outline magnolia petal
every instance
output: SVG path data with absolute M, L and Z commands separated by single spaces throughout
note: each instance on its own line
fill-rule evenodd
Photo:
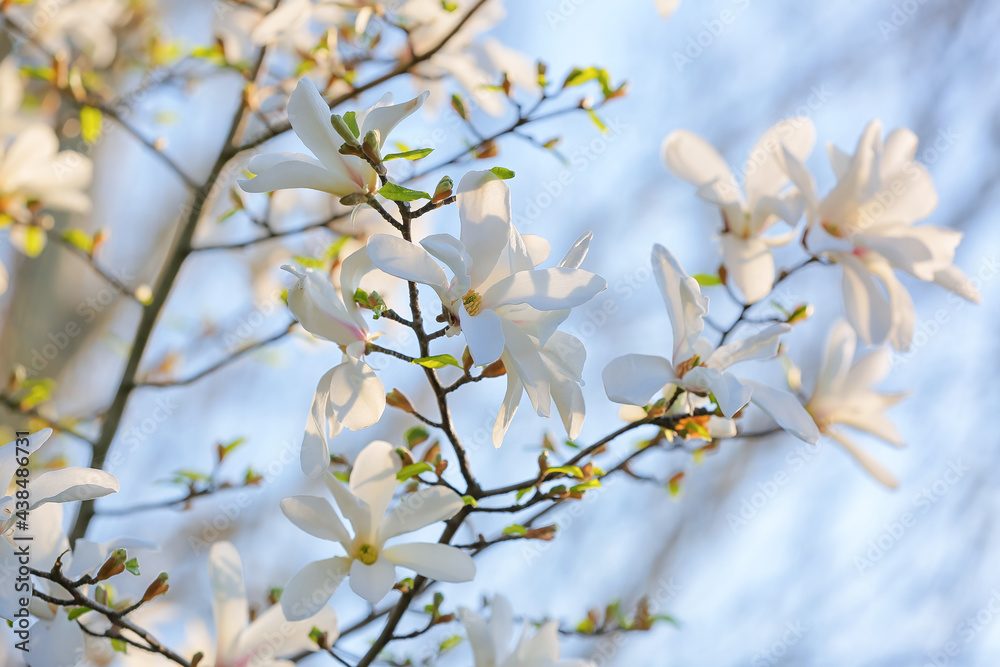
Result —
M 330 109 L 315 84 L 308 77 L 302 77 L 288 100 L 287 110 L 289 122 L 294 132 L 312 153 L 322 162 L 325 167 L 345 180 L 354 180 L 355 184 L 360 184 L 357 180 L 353 179 L 348 171 L 345 163 L 346 157 L 339 153 L 339 147 L 344 143 L 332 126 Z
M 327 471 L 323 476 L 322 480 L 330 491 L 341 513 L 352 524 L 355 535 L 374 541 L 372 514 L 371 509 L 366 502 L 354 495 L 347 486 L 334 476 L 331 472 Z
M 28 435 L 20 444 L 15 440 L 0 448 L 0 494 L 5 495 L 19 467 L 17 463 L 19 447 L 22 451 L 22 456 L 34 454 L 53 435 L 53 429 L 46 428 Z
M 525 656 L 537 660 L 545 660 L 551 664 L 558 660 L 560 652 L 557 621 L 549 621 L 541 626 L 532 638 L 524 642 L 522 647 Z
M 359 560 L 353 560 L 350 571 L 350 586 L 355 593 L 372 604 L 376 604 L 384 598 L 392 589 L 396 582 L 395 567 L 386 556 L 387 548 L 372 565 L 366 565 Z
M 329 389 L 328 408 L 332 413 L 336 420 L 349 430 L 355 431 L 370 427 L 379 421 L 385 409 L 385 390 L 375 371 L 362 360 L 345 355 L 343 363 L 334 368 L 329 377 Z
M 752 391 L 751 387 L 729 373 L 723 373 L 715 369 L 699 366 L 689 371 L 682 380 L 682 385 L 685 389 L 697 393 L 711 393 L 715 398 L 719 408 L 728 419 L 750 402 Z
M 401 461 L 393 446 L 385 441 L 373 441 L 360 452 L 356 459 L 350 476 L 349 487 L 352 494 L 370 506 L 373 526 L 379 525 L 384 518 L 398 483 L 395 475 L 401 468 Z
M 453 546 L 435 543 L 412 543 L 389 547 L 383 550 L 384 558 L 399 566 L 406 567 L 421 575 L 437 581 L 461 583 L 473 580 L 476 572 L 475 564 L 469 554 Z
M 819 431 L 813 419 L 794 395 L 789 392 L 777 389 L 755 381 L 747 380 L 741 380 L 752 388 L 751 402 L 770 416 L 781 428 L 802 440 L 809 443 L 816 443 L 819 438 Z
M 282 513 L 295 525 L 306 533 L 324 540 L 338 542 L 350 551 L 351 538 L 336 512 L 327 500 L 313 496 L 296 496 L 282 500 L 280 506 Z
M 838 320 L 832 328 L 828 338 L 816 383 L 815 395 L 826 396 L 838 393 L 849 375 L 857 344 L 857 336 L 853 328 L 845 320 Z
M 475 667 L 496 667 L 497 655 L 489 627 L 483 617 L 469 609 L 461 606 L 458 610 L 458 616 L 465 628 L 467 637 L 473 653 Z M 509 641 L 509 636 L 504 638 L 504 641 Z
M 825 433 L 834 439 L 843 446 L 846 451 L 853 456 L 858 463 L 878 482 L 889 488 L 895 489 L 898 485 L 897 479 L 880 463 L 843 434 L 834 430 L 827 430 Z
M 405 280 L 428 285 L 435 289 L 447 307 L 447 294 L 449 287 L 444 271 L 425 249 L 401 238 L 385 234 L 376 234 L 369 238 L 367 244 L 368 254 L 375 266 L 386 273 Z
M 517 272 L 499 281 L 490 287 L 482 296 L 483 308 L 494 308 L 505 305 L 525 304 L 542 311 L 552 310 L 571 309 L 587 302 L 607 287 L 606 281 L 592 273 L 578 269 L 560 268 Z
M 843 268 L 843 291 L 845 310 L 848 319 L 861 338 L 870 345 L 879 345 L 886 341 L 892 328 L 891 303 L 873 279 L 870 271 L 860 259 L 849 253 L 837 253 L 835 259 Z
M 283 657 L 292 657 L 316 650 L 316 643 L 309 637 L 314 627 L 326 634 L 327 641 L 332 644 L 339 636 L 337 616 L 334 610 L 327 606 L 323 606 L 318 613 L 310 618 L 295 622 L 291 622 L 286 619 L 280 605 L 273 605 L 256 618 L 243 632 L 237 645 L 235 664 L 246 664 L 250 666 L 272 667 L 284 664 L 280 662 L 269 662 L 274 656 Z
M 244 583 L 242 561 L 236 548 L 230 542 L 216 542 L 210 549 L 208 562 L 209 580 L 213 595 L 213 613 L 216 625 L 217 660 L 225 664 L 234 657 L 237 639 L 249 620 L 249 610 Z
M 294 622 L 312 618 L 322 610 L 349 572 L 351 565 L 351 559 L 343 557 L 336 557 L 310 563 L 292 577 L 283 589 L 280 602 L 285 618 L 289 621 Z
M 773 359 L 777 354 L 781 336 L 791 331 L 792 326 L 784 323 L 770 326 L 747 338 L 723 345 L 715 350 L 706 362 L 707 367 L 724 370 L 737 363 L 753 360 Z
M 578 268 L 583 262 L 588 252 L 590 244 L 593 238 L 593 232 L 585 232 L 574 244 L 568 251 L 559 264 L 559 267 L 572 268 Z
M 68 467 L 43 473 L 31 482 L 31 508 L 33 509 L 45 503 L 57 502 L 61 503 L 97 499 L 119 491 L 119 481 L 112 475 L 102 470 L 87 468 Z
M 304 329 L 314 335 L 344 346 L 367 339 L 366 326 L 359 323 L 348 310 L 344 300 L 324 273 L 311 269 L 300 270 L 288 265 L 281 267 L 296 276 L 298 281 L 288 290 L 287 302 L 290 310 Z
M 392 105 L 392 94 L 388 93 L 372 108 L 366 114 L 359 129 L 362 140 L 369 131 L 375 130 L 379 131 L 379 149 L 383 146 L 387 137 L 399 123 L 420 108 L 430 94 L 426 90 L 416 97 L 404 103 Z
M 380 541 L 383 542 L 396 536 L 415 531 L 427 526 L 453 517 L 464 505 L 462 498 L 453 491 L 442 486 L 423 487 L 417 491 L 404 497 L 400 503 L 387 517 L 381 528 Z
M 548 375 L 538 342 L 529 336 L 515 324 L 505 319 L 501 319 L 507 353 L 505 357 L 506 372 L 516 374 L 524 386 L 534 409 L 539 416 L 548 417 L 550 413 L 551 399 Z
M 330 464 L 329 439 L 335 437 L 341 432 L 342 424 L 329 411 L 329 396 L 332 378 L 338 367 L 334 367 L 325 373 L 319 381 L 312 403 L 300 452 L 300 464 L 303 473 L 309 477 L 315 477 L 326 471 Z
M 630 354 L 612 360 L 605 368 L 602 374 L 605 390 L 609 399 L 614 402 L 632 405 L 644 406 L 650 402 L 651 397 L 670 383 L 676 381 L 676 374 L 670 362 L 664 358 L 650 355 Z
M 505 435 L 517 410 L 524 391 L 524 387 L 520 379 L 514 373 L 507 373 L 507 386 L 505 396 L 501 404 L 492 432 L 492 440 L 495 448 L 499 449 L 502 444 Z M 508 360 L 504 359 L 505 367 Z
M 70 621 L 65 613 L 59 611 L 52 620 L 39 620 L 29 628 L 30 637 L 38 637 L 41 641 L 31 642 L 31 664 L 48 667 L 76 667 L 84 656 L 85 643 L 83 633 L 75 621 Z
M 981 298 L 979 293 L 972 281 L 959 269 L 954 266 L 950 266 L 936 272 L 933 279 L 935 283 L 971 302 L 976 303 L 980 303 Z
M 545 261 L 551 253 L 551 244 L 543 237 L 531 234 L 525 234 L 520 236 L 525 245 L 532 266 L 536 267 Z
M 473 262 L 470 274 L 472 285 L 481 285 L 492 271 L 502 251 L 509 241 L 511 216 L 510 191 L 506 184 L 490 171 L 471 171 L 461 179 L 456 195 L 461 223 L 461 241 Z
M 485 366 L 499 359 L 504 349 L 505 341 L 501 318 L 496 312 L 490 309 L 484 309 L 474 316 L 468 314 L 464 308 L 460 317 L 460 324 L 476 366 Z
M 752 210 L 762 198 L 776 198 L 787 184 L 789 179 L 788 169 L 784 161 L 785 150 L 803 162 L 807 158 L 815 142 L 815 128 L 809 117 L 795 117 L 779 121 L 765 133 L 751 151 L 745 169 L 745 185 L 747 200 Z
M 673 355 L 672 360 L 676 363 L 692 357 L 695 342 L 700 336 L 704 326 L 704 316 L 708 311 L 708 298 L 702 295 L 697 281 L 686 274 L 676 259 L 666 248 L 658 244 L 653 247 L 652 264 L 653 272 L 667 309 L 673 332 Z
M 717 184 L 716 193 L 723 195 L 728 202 L 737 202 L 741 200 L 740 192 L 729 165 L 709 143 L 699 136 L 689 131 L 679 130 L 673 132 L 665 138 L 661 147 L 661 156 L 668 169 L 676 176 L 698 187 L 710 184 Z
M 775 279 L 775 262 L 768 243 L 762 238 L 744 238 L 729 234 L 721 234 L 720 243 L 724 263 L 728 276 L 742 294 L 746 303 L 752 304 L 766 297 L 772 290 Z
M 420 241 L 420 245 L 424 247 L 428 253 L 446 265 L 452 272 L 454 276 L 454 292 L 464 294 L 471 288 L 471 280 L 469 276 L 471 270 L 472 262 L 461 241 L 448 234 L 434 234 L 426 237 Z
M 262 193 L 285 189 L 305 188 L 329 193 L 339 197 L 361 191 L 360 186 L 348 179 L 341 178 L 327 169 L 311 162 L 295 159 L 280 162 L 269 167 L 255 172 L 254 178 L 247 180 L 239 180 L 238 183 L 245 192 L 254 193 Z

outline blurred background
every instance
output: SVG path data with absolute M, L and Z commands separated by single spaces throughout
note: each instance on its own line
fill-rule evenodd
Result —
M 628 94 L 600 111 L 608 130 L 603 136 L 583 113 L 531 126 L 526 132 L 543 142 L 558 135 L 565 160 L 514 138 L 504 139 L 498 156 L 480 164 L 512 167 L 513 206 L 519 230 L 547 237 L 557 258 L 587 229 L 596 235 L 584 267 L 607 278 L 609 290 L 573 314 L 566 329 L 587 342 L 586 421 L 579 443 L 593 442 L 622 424 L 599 376 L 606 362 L 627 351 L 661 355 L 670 342 L 669 323 L 647 266 L 652 243 L 666 244 L 692 273 L 715 272 L 717 213 L 667 172 L 658 155 L 663 136 L 681 127 L 705 136 L 739 172 L 753 143 L 778 119 L 806 113 L 817 126 L 817 146 L 808 162 L 823 193 L 834 183 L 824 149 L 828 141 L 850 152 L 869 119 L 915 131 L 941 203 L 928 222 L 964 231 L 956 262 L 980 287 L 981 305 L 957 302 L 942 289 L 901 276 L 919 312 L 913 350 L 898 355 L 883 390 L 909 393 L 889 414 L 907 441 L 901 450 L 857 437 L 901 482 L 887 492 L 830 441 L 807 451 L 789 435 L 734 439 L 696 466 L 688 454 L 655 454 L 634 469 L 660 483 L 622 477 L 549 517 L 561 527 L 555 542 L 501 545 L 483 553 L 474 585 L 442 587 L 449 607 L 503 592 L 528 619 L 561 618 L 567 628 L 616 599 L 628 610 L 647 595 L 655 612 L 678 620 L 620 638 L 566 639 L 564 655 L 593 658 L 603 665 L 994 665 L 1000 650 L 1000 534 L 994 526 L 1000 499 L 993 477 L 1000 458 L 994 419 L 1000 396 L 996 380 L 1000 227 L 996 224 L 1000 41 L 1000 4 L 986 0 L 919 0 L 801 3 L 788 0 L 687 0 L 669 20 L 660 19 L 652 0 L 615 3 L 592 0 L 509 0 L 506 18 L 491 32 L 505 44 L 546 62 L 555 80 L 575 66 L 601 65 L 628 83 Z M 341 357 L 337 349 L 293 335 L 184 387 L 139 389 L 131 399 L 115 448 L 124 455 L 111 471 L 122 480 L 122 492 L 99 502 L 91 539 L 136 536 L 166 545 L 162 552 L 140 555 L 144 573 L 170 572 L 171 595 L 144 616 L 169 644 L 186 646 L 211 622 L 205 565 L 208 543 L 221 537 L 236 542 L 243 556 L 251 599 L 260 602 L 306 562 L 330 555 L 326 544 L 302 534 L 281 516 L 277 502 L 288 495 L 325 492 L 301 476 L 297 453 L 316 380 Z M 34 354 L 73 321 L 83 329 L 41 372 L 59 383 L 47 410 L 66 416 L 97 416 L 111 400 L 139 311 L 54 243 L 36 261 L 19 261 L 5 242 L 0 252 L 11 273 L 11 289 L 0 298 L 1 368 L 32 364 Z M 248 342 L 280 333 L 291 320 L 278 294 L 290 281 L 277 267 L 294 255 L 314 255 L 335 237 L 321 230 L 248 249 L 197 254 L 184 268 L 144 359 L 149 378 L 186 377 Z M 94 215 L 73 226 L 114 229 L 100 256 L 128 284 L 153 283 L 184 197 L 183 187 L 131 135 L 109 132 L 95 149 Z M 131 115 L 139 129 L 169 141 L 170 154 L 192 174 L 205 174 L 238 97 L 239 78 L 223 76 L 144 95 Z M 500 452 L 488 438 L 505 383 L 494 380 L 462 389 L 454 414 L 485 486 L 508 484 L 533 469 L 545 432 L 562 442 L 562 425 L 537 418 L 525 401 Z M 815 305 L 815 315 L 788 336 L 789 353 L 810 390 L 827 332 L 842 313 L 839 270 L 816 265 L 789 279 L 782 298 Z M 224 464 L 219 478 L 240 481 L 249 466 L 265 477 L 261 486 L 218 493 L 189 507 L 133 512 L 136 507 L 178 497 L 173 470 L 211 471 L 217 442 L 246 441 Z M 181 1 L 160 4 L 171 35 L 193 44 L 211 41 L 212 3 Z M 340 436 L 334 444 L 348 459 L 373 438 L 397 442 L 413 421 L 391 408 L 376 428 Z M 453 130 L 440 109 L 415 116 L 393 136 L 412 146 L 426 146 L 435 128 Z M 385 389 L 397 387 L 422 406 L 422 374 L 376 358 Z M 197 234 L 199 243 L 236 242 L 255 233 L 249 221 L 219 223 L 207 216 Z M 281 222 L 290 228 L 316 218 L 324 199 L 292 196 Z M 345 626 L 368 612 L 346 585 L 331 602 Z M 394 653 L 416 656 L 461 630 L 446 624 Z M 708 288 L 714 320 L 728 324 L 739 312 L 724 291 Z M 87 453 L 71 438 L 59 436 L 45 450 L 85 465 Z M 420 234 L 458 230 L 453 206 L 423 221 Z M 478 517 L 457 541 L 495 533 L 513 520 Z M 639 431 L 616 442 L 606 460 L 618 460 L 644 436 Z M 783 381 L 774 362 L 746 367 L 755 377 Z M 470 664 L 467 645 L 445 655 L 440 664 Z M 685 470 L 682 494 L 673 499 L 663 483 Z M 485 134 L 511 121 L 482 115 L 475 120 Z M 344 646 L 361 654 L 374 633 L 358 633 Z M 390 327 L 387 340 L 410 353 L 412 341 Z M 792 266 L 802 258 L 790 248 L 778 254 L 778 266 Z M 463 143 L 451 137 L 437 153 L 448 156 Z M 392 88 L 399 98 L 416 92 L 402 81 Z M 293 135 L 273 145 L 301 151 Z M 752 413 L 743 428 L 768 425 Z M 467 166 L 443 171 L 458 180 Z M 8 411 L 3 423 L 23 423 Z M 439 172 L 421 184 L 432 189 Z

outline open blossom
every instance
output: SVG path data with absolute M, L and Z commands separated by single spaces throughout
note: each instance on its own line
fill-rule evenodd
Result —
M 402 464 L 391 444 L 377 440 L 365 447 L 357 457 L 347 486 L 327 471 L 323 478 L 342 514 L 350 522 L 354 535 L 350 534 L 328 501 L 314 496 L 298 496 L 285 499 L 281 504 L 282 511 L 296 526 L 313 536 L 341 544 L 347 555 L 313 562 L 294 575 L 284 589 L 281 600 L 286 618 L 293 621 L 309 618 L 322 609 L 345 577 L 349 577 L 352 590 L 373 605 L 384 598 L 396 583 L 395 566 L 405 567 L 431 579 L 447 582 L 465 582 L 475 578 L 475 565 L 469 555 L 455 547 L 436 543 L 410 543 L 387 545 L 388 540 L 453 517 L 464 505 L 462 498 L 452 490 L 439 486 L 425 487 L 403 498 L 399 505 L 387 514 L 398 483 L 396 476 Z
M 829 156 L 838 183 L 817 205 L 817 215 L 823 230 L 842 242 L 827 254 L 843 268 L 843 285 L 845 308 L 848 320 L 865 342 L 877 345 L 889 340 L 897 350 L 909 349 L 915 325 L 915 311 L 909 294 L 893 273 L 895 269 L 901 270 L 919 279 L 934 282 L 972 301 L 980 299 L 966 276 L 953 265 L 955 251 L 962 238 L 962 232 L 931 225 L 914 225 L 934 212 L 938 201 L 933 182 L 926 168 L 914 160 L 918 143 L 916 135 L 908 129 L 896 129 L 883 142 L 881 122 L 872 121 L 861 136 L 853 157 L 830 145 Z
M 356 156 L 340 154 L 339 150 L 345 141 L 335 130 L 331 122 L 331 111 L 314 83 L 306 78 L 302 78 L 291 95 L 288 104 L 288 117 L 294 132 L 315 157 L 303 154 L 286 152 L 258 155 L 251 159 L 247 168 L 256 175 L 252 179 L 239 181 L 240 187 L 247 192 L 258 193 L 290 188 L 305 188 L 318 190 L 342 197 L 352 194 L 367 194 L 375 192 L 378 182 L 376 171 L 364 160 Z M 375 106 L 356 115 L 360 141 L 372 130 L 378 132 L 380 149 L 391 131 L 404 119 L 418 109 L 426 97 L 426 93 L 402 104 L 393 105 L 391 93 L 387 93 Z
M 768 130 L 758 142 L 750 154 L 744 172 L 746 195 L 744 199 L 735 177 L 726 162 L 712 146 L 699 136 L 686 131 L 675 131 L 665 139 L 662 148 L 663 161 L 674 175 L 698 187 L 698 196 L 719 207 L 723 222 L 723 230 L 720 236 L 720 247 L 727 276 L 742 294 L 747 303 L 754 303 L 770 294 L 775 280 L 775 264 L 770 248 L 788 243 L 795 234 L 794 228 L 787 234 L 764 236 L 779 219 L 793 226 L 801 218 L 805 203 L 803 195 L 797 188 L 789 186 L 792 180 L 786 159 L 788 153 L 801 163 L 810 154 L 815 140 L 815 129 L 809 118 L 793 118 L 781 121 Z
M 315 642 L 309 637 L 313 627 L 325 633 L 332 644 L 339 635 L 336 613 L 325 605 L 308 621 L 291 622 L 285 618 L 280 605 L 273 605 L 250 622 L 250 611 L 246 595 L 242 562 L 238 552 L 230 542 L 219 542 L 212 545 L 209 556 L 209 579 L 213 596 L 213 610 L 216 628 L 216 649 L 214 657 L 209 653 L 201 664 L 207 667 L 286 667 L 292 663 L 286 660 L 315 649 Z
M 85 54 L 96 68 L 104 68 L 111 65 L 117 52 L 116 28 L 124 22 L 128 14 L 128 3 L 124 0 L 73 0 L 68 2 L 35 2 L 33 14 L 18 18 L 19 22 L 32 26 L 31 34 L 47 51 L 78 52 Z
M 896 479 L 880 464 L 852 441 L 837 426 L 842 425 L 864 431 L 892 445 L 903 446 L 903 441 L 895 426 L 884 416 L 884 411 L 902 398 L 903 394 L 884 394 L 873 391 L 872 387 L 884 378 L 891 368 L 891 353 L 887 348 L 876 349 L 854 362 L 858 336 L 845 321 L 839 321 L 833 328 L 829 337 L 813 393 L 806 406 L 822 433 L 836 440 L 879 482 L 893 488 L 897 485 Z
M 552 390 L 551 364 L 561 356 L 553 346 L 545 357 L 541 350 L 572 308 L 584 304 L 607 287 L 603 279 L 566 262 L 552 269 L 537 269 L 527 240 L 511 224 L 509 187 L 489 171 L 467 173 L 456 191 L 462 232 L 459 240 L 448 234 L 429 235 L 416 245 L 392 235 L 373 235 L 368 242 L 368 253 L 376 267 L 393 276 L 433 287 L 451 319 L 450 337 L 463 332 L 474 362 L 481 367 L 502 358 L 508 374 L 514 374 L 540 416 L 550 415 Z M 509 386 L 505 410 L 513 416 L 514 399 L 520 399 L 520 389 Z M 556 381 L 580 375 L 573 360 Z M 582 249 L 575 247 L 568 259 L 585 254 L 589 236 L 581 239 Z M 494 445 L 499 446 L 505 427 L 494 431 Z M 452 270 L 453 278 L 449 281 L 439 261 Z M 533 248 L 548 244 L 531 236 Z
M 339 293 L 326 275 L 313 269 L 298 270 L 288 266 L 282 267 L 297 276 L 297 281 L 288 291 L 288 306 L 304 329 L 315 335 L 338 344 L 344 350 L 342 363 L 329 370 L 319 381 L 310 412 L 301 452 L 302 471 L 308 476 L 317 476 L 329 467 L 329 440 L 339 434 L 342 428 L 358 430 L 374 425 L 382 416 L 385 406 L 385 390 L 375 372 L 364 360 L 368 343 L 372 338 L 366 322 L 353 298 L 363 276 L 374 267 L 363 248 L 349 255 L 342 265 Z
M 8 494 L 0 499 L 0 617 L 12 619 L 18 607 L 13 580 L 18 570 L 18 558 L 14 541 L 15 534 L 21 531 L 17 528 L 17 481 L 18 458 L 30 455 L 39 449 L 52 435 L 52 429 L 48 428 L 28 436 L 24 440 L 11 442 L 0 449 L 0 488 Z M 28 511 L 33 512 L 53 503 L 64 503 L 95 499 L 117 492 L 119 488 L 118 479 L 106 472 L 90 468 L 69 467 L 41 473 L 31 479 Z M 50 530 L 46 533 L 55 535 L 49 542 L 55 544 L 61 533 L 61 514 L 55 526 L 42 521 L 40 513 L 32 523 L 36 532 L 40 526 L 59 531 L 57 536 Z M 39 563 L 43 562 L 40 545 L 36 554 Z
M 467 608 L 459 608 L 458 616 L 465 627 L 474 657 L 474 667 L 593 667 L 593 662 L 582 660 L 560 660 L 558 621 L 550 621 L 542 625 L 533 636 L 529 636 L 526 622 L 522 624 L 521 635 L 515 646 L 511 646 L 515 632 L 513 611 L 509 602 L 504 596 L 496 595 L 491 602 L 491 615 L 488 621 L 479 614 Z
M 687 275 L 672 254 L 659 244 L 653 250 L 653 271 L 667 307 L 673 334 L 673 352 L 670 360 L 657 356 L 634 354 L 625 355 L 610 362 L 602 374 L 608 397 L 613 401 L 629 405 L 646 405 L 654 394 L 661 391 L 669 404 L 676 390 L 702 397 L 711 394 L 724 416 L 730 418 L 751 401 L 771 417 L 784 429 L 806 442 L 816 442 L 819 434 L 810 416 L 792 394 L 754 381 L 737 378 L 726 369 L 742 361 L 772 358 L 776 355 L 780 336 L 790 330 L 790 325 L 783 324 L 771 326 L 748 338 L 725 344 L 718 348 L 701 335 L 708 310 L 708 298 L 702 295 L 697 281 Z

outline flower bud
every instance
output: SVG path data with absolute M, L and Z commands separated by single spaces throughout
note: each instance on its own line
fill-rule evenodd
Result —
M 101 567 L 96 576 L 96 581 L 103 581 L 108 579 L 121 573 L 125 570 L 125 564 L 128 559 L 126 549 L 116 549 L 110 556 Z
M 335 130 L 345 141 L 347 143 L 353 146 L 358 146 L 358 139 L 350 127 L 340 114 L 333 114 L 331 117 L 331 123 Z
M 368 195 L 363 193 L 352 193 L 342 197 L 339 200 L 342 205 L 353 207 L 365 203 L 368 199 Z
M 431 200 L 433 203 L 437 203 L 451 196 L 453 192 L 454 185 L 452 179 L 445 175 L 438 183 L 436 187 Z
M 144 603 L 148 602 L 158 596 L 165 594 L 169 588 L 169 584 L 167 584 L 168 577 L 167 573 L 163 572 L 149 585 L 140 601 Z
M 390 406 L 412 414 L 415 411 L 412 405 L 405 395 L 397 389 L 394 389 L 386 395 L 386 403 Z

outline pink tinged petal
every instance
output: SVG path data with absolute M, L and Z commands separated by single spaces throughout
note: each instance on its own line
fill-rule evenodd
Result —
M 34 454 L 53 434 L 52 428 L 46 428 L 26 436 L 25 441 L 18 445 L 17 439 L 0 448 L 0 495 L 5 495 L 18 467 L 17 460 L 20 456 Z M 23 452 L 17 452 L 19 447 Z
M 662 246 L 657 244 L 653 247 L 652 260 L 653 272 L 667 309 L 673 332 L 673 359 L 675 363 L 685 361 L 693 354 L 694 343 L 699 338 L 704 326 L 704 316 L 708 311 L 708 298 L 701 295 L 700 288 L 695 280 L 687 275 L 672 254 Z
M 370 508 L 374 527 L 380 524 L 384 518 L 398 483 L 396 475 L 401 468 L 401 461 L 393 446 L 383 441 L 374 441 L 365 447 L 356 458 L 350 477 L 350 490 L 353 495 L 367 503 Z
M 370 427 L 379 421 L 385 409 L 385 390 L 374 370 L 362 360 L 345 355 L 343 363 L 335 367 L 329 377 L 329 410 L 334 418 L 349 430 L 355 431 Z
M 449 285 L 443 270 L 427 251 L 421 247 L 397 237 L 385 234 L 377 234 L 368 238 L 367 251 L 375 266 L 386 273 L 405 280 L 428 285 L 435 289 L 443 301 L 447 301 Z M 444 305 L 450 306 L 449 302 Z
M 311 496 L 296 496 L 282 500 L 280 506 L 283 513 L 294 525 L 308 534 L 321 539 L 340 543 L 349 551 L 352 539 L 334 509 L 326 499 Z
M 715 369 L 704 367 L 695 367 L 685 375 L 682 381 L 682 386 L 689 391 L 696 393 L 712 394 L 725 417 L 730 418 L 750 401 L 752 392 L 751 387 L 729 373 L 723 373 Z
M 606 366 L 602 374 L 605 390 L 610 400 L 622 404 L 643 406 L 649 403 L 651 398 L 666 385 L 676 380 L 676 374 L 670 362 L 664 358 L 648 355 L 630 354 L 615 359 Z
M 522 331 L 516 324 L 503 319 L 501 320 L 507 351 L 506 359 L 510 359 L 510 366 L 507 366 L 507 373 L 514 372 L 523 384 L 534 409 L 539 416 L 549 417 L 551 401 L 549 381 L 544 362 L 541 356 L 538 342 Z
M 872 345 L 879 345 L 886 341 L 892 329 L 891 303 L 873 279 L 870 271 L 863 261 L 851 254 L 845 253 L 836 253 L 835 260 L 843 266 L 843 286 L 845 310 L 848 319 L 863 341 Z
M 475 667 L 496 667 L 497 653 L 488 626 L 482 616 L 464 607 L 459 607 L 457 616 L 464 626 L 473 654 Z M 509 641 L 509 637 L 505 637 L 505 641 Z
M 420 108 L 429 95 L 429 91 L 424 91 L 418 96 L 404 103 L 393 105 L 391 93 L 387 93 L 375 106 L 368 111 L 363 120 L 360 129 L 361 139 L 365 137 L 370 130 L 377 130 L 380 134 L 380 149 L 391 131 L 403 120 Z
M 677 177 L 699 187 L 715 183 L 727 201 L 736 202 L 741 200 L 740 192 L 729 165 L 707 141 L 695 134 L 684 130 L 673 132 L 666 137 L 661 147 L 661 156 L 668 169 Z
M 557 310 L 574 308 L 587 302 L 607 287 L 606 280 L 589 272 L 578 269 L 560 268 L 517 272 L 501 280 L 489 288 L 482 296 L 484 308 L 495 308 L 505 305 L 526 304 L 539 310 Z
M 722 371 L 735 364 L 746 361 L 770 359 L 774 358 L 777 354 L 781 336 L 791 331 L 791 325 L 785 324 L 779 324 L 770 326 L 747 338 L 723 345 L 713 352 L 706 362 L 706 366 Z
M 225 664 L 234 657 L 237 639 L 249 622 L 249 609 L 244 585 L 242 561 L 236 548 L 230 542 L 216 542 L 210 549 L 208 566 L 210 586 L 213 594 L 213 613 L 216 626 L 217 660 Z
M 400 503 L 388 516 L 382 526 L 379 541 L 383 543 L 387 540 L 400 535 L 416 531 L 427 526 L 453 517 L 464 505 L 462 498 L 452 490 L 439 486 L 421 488 L 416 492 L 405 496 Z
M 746 239 L 730 234 L 723 234 L 720 238 L 720 243 L 727 274 L 743 296 L 746 303 L 755 303 L 766 297 L 772 290 L 775 278 L 775 266 L 773 256 L 768 245 L 763 239 L 757 238 Z
M 383 550 L 383 557 L 398 566 L 409 568 L 421 575 L 437 581 L 459 583 L 473 580 L 476 572 L 475 565 L 471 556 L 458 548 L 449 545 L 434 543 L 413 543 L 393 546 Z
M 323 475 L 322 479 L 331 493 L 341 513 L 352 525 L 355 535 L 369 541 L 374 541 L 375 536 L 373 531 L 372 514 L 370 506 L 351 492 L 348 487 L 328 471 Z
M 310 637 L 311 629 L 316 628 L 327 635 L 327 640 L 332 644 L 339 636 L 339 631 L 336 612 L 328 606 L 323 606 L 314 617 L 292 623 L 286 619 L 280 605 L 274 605 L 266 610 L 249 625 L 237 645 L 236 664 L 242 664 L 241 660 L 251 667 L 273 667 L 276 663 L 269 662 L 275 657 L 293 657 L 303 653 L 316 651 L 316 644 Z
M 845 450 L 877 481 L 887 487 L 894 489 L 898 487 L 898 482 L 894 476 L 880 463 L 851 440 L 838 431 L 833 430 L 829 430 L 825 433 L 833 438 L 844 447 Z
M 31 481 L 31 510 L 45 503 L 57 502 L 61 503 L 97 499 L 119 491 L 119 481 L 112 475 L 102 470 L 87 468 L 68 467 L 44 473 Z
M 504 349 L 505 342 L 503 328 L 500 316 L 495 311 L 483 308 L 476 316 L 469 315 L 463 306 L 460 316 L 460 324 L 469 346 L 469 350 L 477 366 L 485 366 L 499 359 Z
M 355 560 L 351 563 L 349 584 L 355 593 L 372 604 L 376 604 L 384 598 L 393 588 L 396 582 L 395 568 L 386 555 L 388 550 L 384 550 L 373 565 L 366 565 L 359 560 Z
M 570 268 L 578 268 L 583 262 L 588 252 L 590 244 L 593 238 L 593 232 L 587 232 L 580 237 L 568 251 L 559 264 L 559 267 Z
M 495 448 L 499 449 L 502 444 L 505 435 L 517 410 L 524 391 L 524 386 L 518 377 L 512 373 L 507 373 L 507 388 L 492 430 L 492 440 Z M 505 360 L 505 367 L 508 361 Z
M 466 174 L 460 182 L 457 192 L 457 200 L 461 224 L 461 241 L 473 262 L 470 277 L 474 286 L 482 284 L 492 271 L 503 250 L 508 244 L 511 232 L 511 216 L 510 191 L 506 184 L 489 171 L 473 171 Z
M 818 442 L 819 434 L 818 428 L 813 419 L 794 395 L 789 392 L 777 389 L 755 381 L 743 380 L 742 382 L 752 388 L 751 402 L 771 417 L 781 428 L 802 440 L 809 443 Z
M 829 335 L 817 379 L 814 396 L 830 396 L 838 394 L 849 376 L 857 344 L 857 335 L 850 325 L 842 320 L 838 320 L 834 325 Z
M 288 621 L 295 622 L 314 617 L 324 608 L 351 568 L 351 559 L 343 557 L 336 557 L 310 563 L 292 577 L 283 590 L 280 603 L 285 617 Z

